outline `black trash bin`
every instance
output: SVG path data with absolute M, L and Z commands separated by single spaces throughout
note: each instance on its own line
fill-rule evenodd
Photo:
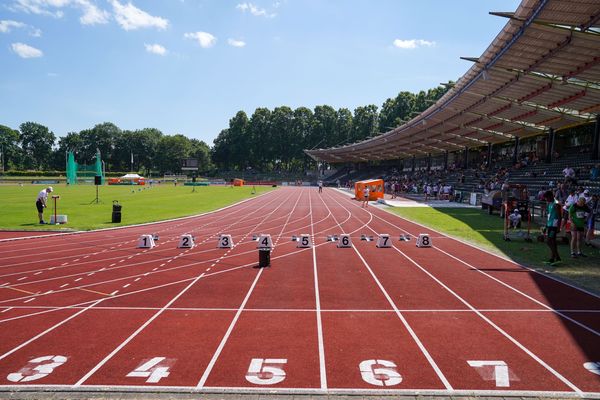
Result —
M 121 216 L 122 205 L 119 204 L 117 200 L 113 200 L 112 215 L 112 223 L 120 223 L 122 214 Z
M 260 268 L 269 267 L 270 265 L 270 249 L 259 249 L 259 266 Z

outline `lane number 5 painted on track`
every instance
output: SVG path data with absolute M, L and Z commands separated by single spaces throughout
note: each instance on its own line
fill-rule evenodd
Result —
M 30 360 L 27 365 L 17 372 L 11 373 L 7 376 L 7 380 L 14 382 L 29 382 L 44 378 L 49 375 L 58 367 L 62 365 L 67 361 L 67 357 L 59 355 L 55 356 L 49 355 L 51 356 L 43 356 Z
M 271 385 L 279 383 L 285 379 L 286 375 L 285 371 L 283 370 L 283 366 L 287 363 L 287 359 L 265 359 L 255 358 L 252 359 L 247 373 L 245 377 L 248 382 L 259 385 Z
M 363 380 L 368 383 L 377 386 L 394 386 L 400 384 L 402 381 L 402 377 L 397 370 L 397 366 L 394 362 L 386 360 L 376 360 L 368 360 L 362 361 L 359 365 L 360 372 Z

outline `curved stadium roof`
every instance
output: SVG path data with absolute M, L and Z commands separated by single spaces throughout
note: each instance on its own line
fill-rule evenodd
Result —
M 305 150 L 307 154 L 317 161 L 334 162 L 358 162 L 423 156 L 502 142 L 540 134 L 550 128 L 559 129 L 592 121 L 600 111 L 600 0 L 523 0 L 514 13 L 492 13 L 509 19 L 507 24 L 478 59 L 468 59 L 475 63 L 442 98 L 415 118 L 390 131 L 364 141 L 344 146 L 325 149 Z

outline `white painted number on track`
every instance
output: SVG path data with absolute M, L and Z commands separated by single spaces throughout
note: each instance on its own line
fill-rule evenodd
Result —
M 509 370 L 507 364 L 503 361 L 466 361 L 470 366 L 476 368 L 483 370 L 489 368 L 493 368 L 493 375 L 492 375 L 495 380 L 496 387 L 510 387 Z M 480 374 L 485 380 L 486 378 L 487 374 L 481 371 Z
M 251 360 L 250 366 L 246 375 L 246 380 L 253 384 L 262 385 L 273 385 L 281 382 L 285 379 L 286 374 L 282 367 L 287 363 L 287 359 L 264 359 L 256 358 Z
M 7 380 L 14 382 L 28 382 L 44 378 L 52 373 L 54 369 L 62 365 L 67 361 L 67 357 L 58 355 L 56 356 L 49 355 L 51 356 L 43 356 L 30 360 L 26 366 L 17 372 L 11 373 L 7 376 Z
M 148 383 L 155 383 L 159 382 L 163 378 L 167 378 L 170 374 L 168 371 L 174 362 L 174 360 L 168 359 L 164 357 L 154 357 L 154 358 L 146 360 L 133 371 L 128 374 L 127 373 L 127 377 L 136 377 L 149 378 L 145 381 Z
M 400 384 L 402 381 L 402 377 L 397 370 L 397 366 L 394 362 L 386 360 L 364 360 L 359 365 L 360 372 L 363 380 L 368 383 L 377 386 L 394 386 Z
M 596 374 L 596 375 L 600 375 L 600 362 L 587 362 L 583 364 L 584 368 L 590 372 Z

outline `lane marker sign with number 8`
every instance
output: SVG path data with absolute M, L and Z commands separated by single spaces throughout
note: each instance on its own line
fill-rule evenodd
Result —
M 431 240 L 431 236 L 430 238 L 429 234 L 422 234 L 424 233 L 420 234 L 419 235 L 417 239 L 416 246 L 421 248 L 422 247 L 431 247 L 432 245 Z

